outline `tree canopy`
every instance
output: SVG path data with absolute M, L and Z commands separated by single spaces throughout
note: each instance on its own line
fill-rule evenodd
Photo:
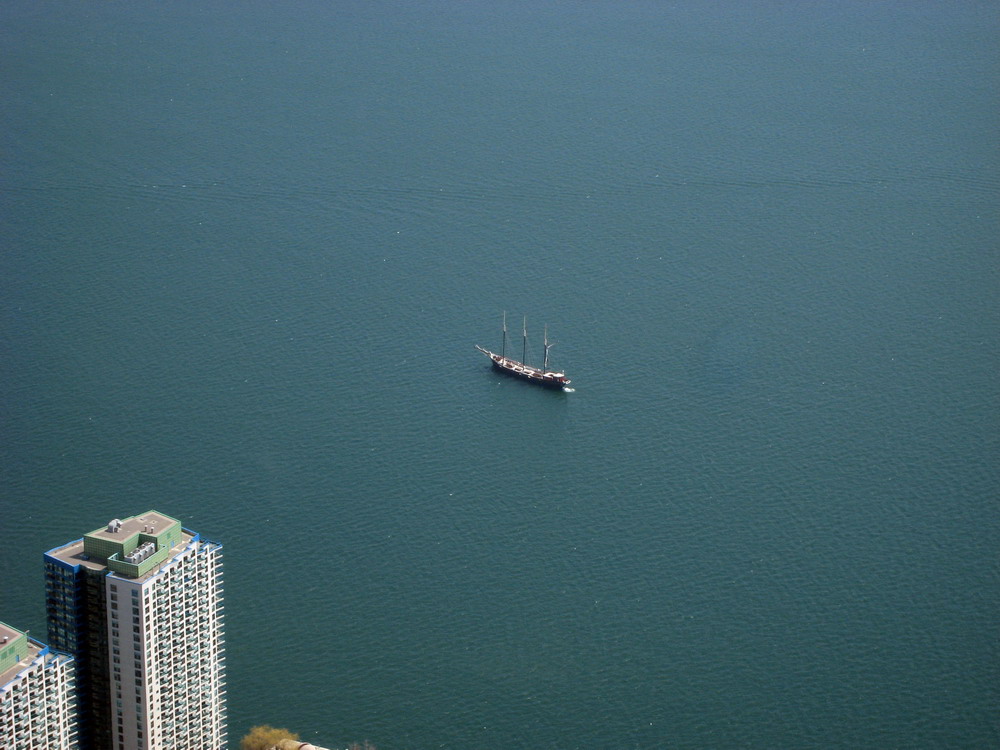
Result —
M 299 735 L 288 730 L 273 727 L 266 725 L 254 726 L 250 731 L 241 741 L 240 750 L 270 750 L 282 740 L 299 740 Z

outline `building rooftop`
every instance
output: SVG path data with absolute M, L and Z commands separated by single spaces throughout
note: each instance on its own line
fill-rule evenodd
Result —
M 137 533 L 154 534 L 158 531 L 162 531 L 172 524 L 179 523 L 177 520 L 156 511 L 150 511 L 144 514 L 122 520 L 113 518 L 106 527 L 100 528 L 87 534 L 87 536 L 118 542 Z
M 84 541 L 82 538 L 55 549 L 51 550 L 48 554 L 58 559 L 73 565 L 81 565 L 93 570 L 106 570 L 107 566 L 105 560 L 93 559 L 84 552 Z
M 11 649 L 19 654 L 20 658 L 0 673 L 0 689 L 7 685 L 21 671 L 26 668 L 45 646 L 36 642 L 27 637 L 26 633 L 18 630 L 0 622 L 0 649 Z M 19 648 L 16 644 L 17 640 L 23 638 L 24 642 Z
M 185 546 L 194 538 L 194 534 L 183 529 L 179 520 L 152 510 L 143 514 L 123 519 L 113 519 L 103 527 L 88 533 L 84 537 L 49 551 L 47 556 L 74 566 L 78 565 L 93 571 L 102 572 L 107 571 L 136 580 L 145 580 L 159 570 L 174 554 Z M 139 558 L 130 557 L 132 552 L 143 544 L 151 550 Z
M 15 636 L 22 634 L 22 631 L 17 630 L 9 626 L 4 623 L 0 622 L 0 643 L 6 643 L 13 640 Z
M 156 564 L 147 571 L 137 576 L 133 576 L 121 574 L 117 571 L 111 571 L 112 576 L 133 580 L 144 581 L 152 577 L 159 572 L 161 568 L 172 560 L 176 553 L 180 552 L 189 542 L 195 538 L 196 535 L 186 530 L 181 530 L 179 542 L 170 548 L 165 559 Z

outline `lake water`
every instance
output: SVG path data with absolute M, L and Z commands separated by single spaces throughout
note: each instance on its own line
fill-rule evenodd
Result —
M 1000 480 L 998 39 L 1000 12 L 991 2 L 469 2 L 109 3 L 11 1 L 0 10 L 0 216 L 2 487 L 0 498 L 0 619 L 44 638 L 41 552 L 119 517 L 157 508 L 225 545 L 231 745 L 257 722 L 289 727 L 325 747 L 368 738 L 382 750 L 437 748 L 1000 747 Z M 497 348 L 505 309 L 517 353 L 524 314 L 536 363 L 544 324 L 576 392 L 555 394 L 495 375 L 473 344 Z

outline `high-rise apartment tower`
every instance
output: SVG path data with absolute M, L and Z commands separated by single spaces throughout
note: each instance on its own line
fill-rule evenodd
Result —
M 216 750 L 226 748 L 226 701 L 224 659 L 221 545 L 183 528 L 179 520 L 151 510 L 145 514 L 111 522 L 80 539 L 45 553 L 48 636 L 53 647 L 73 654 L 78 660 L 81 750 Z
M 27 634 L 0 622 L 0 747 L 4 750 L 32 750 L 39 747 L 48 750 L 77 750 L 74 662 L 71 656 L 52 651 L 48 646 L 29 638 Z

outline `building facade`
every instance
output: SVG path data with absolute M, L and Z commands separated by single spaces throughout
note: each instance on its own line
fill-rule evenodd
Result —
M 105 619 L 107 610 L 104 579 L 109 571 L 99 560 L 84 559 L 82 539 L 45 555 L 45 578 L 48 639 L 54 648 L 74 655 L 76 662 L 78 723 L 80 750 L 93 750 L 112 747 L 108 644 Z
M 5 750 L 33 750 L 40 747 L 49 750 L 77 750 L 76 701 L 74 660 L 71 656 L 53 651 L 47 646 L 28 637 L 25 633 L 0 622 L 0 749 Z
M 88 683 L 81 692 L 81 750 L 223 750 L 226 746 L 226 707 L 221 546 L 183 528 L 178 520 L 151 510 L 143 515 L 112 521 L 106 526 L 45 554 L 49 633 L 53 644 L 76 655 L 85 665 Z

